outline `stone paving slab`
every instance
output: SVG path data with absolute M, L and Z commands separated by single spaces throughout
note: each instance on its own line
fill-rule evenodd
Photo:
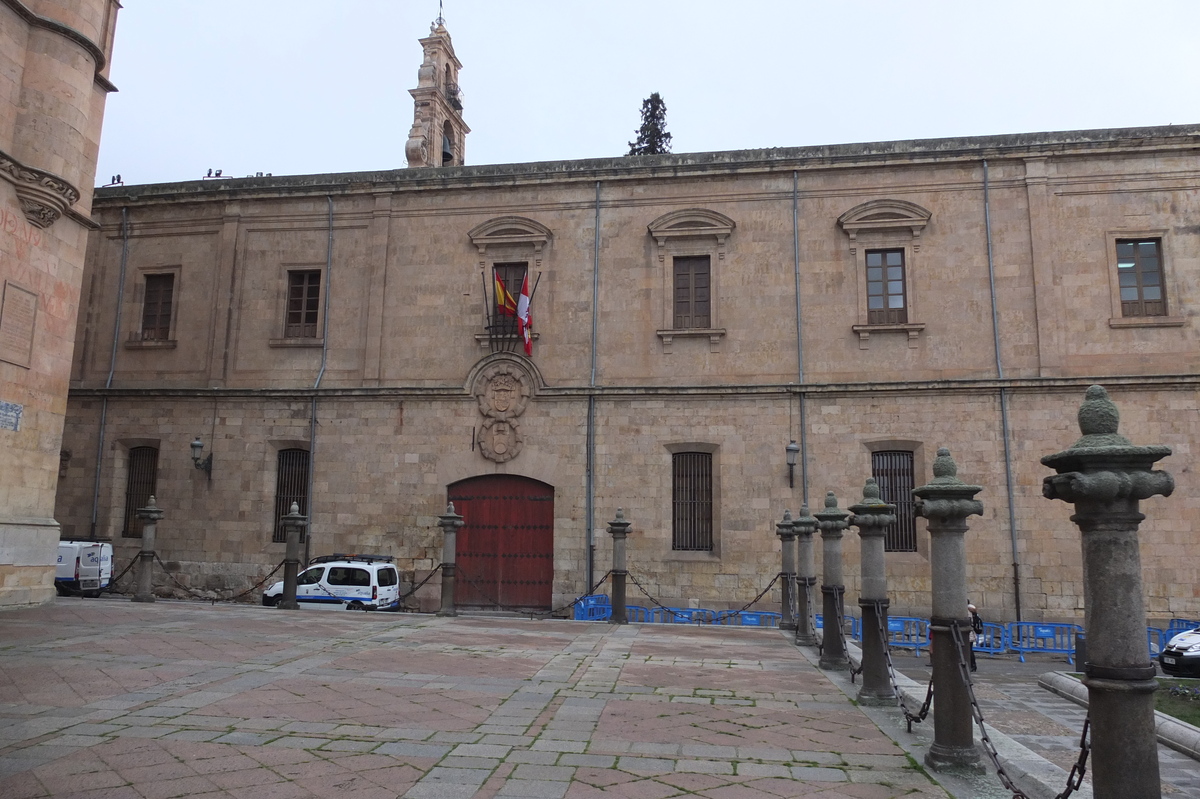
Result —
M 83 798 L 328 799 L 513 797 L 579 799 L 691 796 L 724 799 L 809 796 L 887 799 L 894 797 L 983 796 L 927 774 L 899 743 L 895 716 L 855 706 L 841 687 L 777 631 L 753 628 L 591 624 L 571 621 L 391 614 L 289 612 L 259 607 L 66 599 L 50 607 L 0 612 L 0 797 L 6 799 Z

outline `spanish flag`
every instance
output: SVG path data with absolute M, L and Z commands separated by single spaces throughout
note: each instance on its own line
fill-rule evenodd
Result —
M 498 272 L 494 269 L 494 291 L 495 303 L 498 315 L 505 316 L 517 316 L 517 301 L 507 289 Z

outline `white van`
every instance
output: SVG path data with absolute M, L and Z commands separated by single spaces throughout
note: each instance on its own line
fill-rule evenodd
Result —
M 297 601 L 302 608 L 365 610 L 397 610 L 399 606 L 399 575 L 391 556 L 357 555 L 336 554 L 314 558 L 306 569 L 299 574 L 297 580 Z M 279 581 L 267 588 L 262 595 L 262 605 L 275 607 L 283 596 L 283 582 Z
M 112 577 L 113 549 L 111 542 L 97 540 L 63 540 L 59 542 L 55 581 L 55 585 L 59 594 L 65 596 L 81 594 L 87 597 L 99 597 L 102 591 L 108 588 Z

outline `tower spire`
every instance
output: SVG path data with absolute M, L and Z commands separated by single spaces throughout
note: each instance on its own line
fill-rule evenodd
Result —
M 432 25 L 429 36 L 419 40 L 423 50 L 423 60 L 418 72 L 418 86 L 410 91 L 414 101 L 414 121 L 405 146 L 408 167 L 462 166 L 465 162 L 465 139 L 470 130 L 462 118 L 463 96 L 458 84 L 458 72 L 463 67 L 455 55 L 450 36 L 444 24 L 442 0 L 439 0 L 439 15 Z

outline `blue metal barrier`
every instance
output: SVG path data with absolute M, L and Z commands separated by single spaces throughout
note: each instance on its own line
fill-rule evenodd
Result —
M 780 613 L 770 612 L 759 612 L 743 611 L 738 614 L 741 620 L 740 625 L 745 626 L 778 627 L 782 617 Z
M 654 610 L 643 606 L 627 605 L 626 610 L 628 622 L 634 622 L 645 623 L 654 621 Z
M 1075 634 L 1083 632 L 1083 627 L 1074 624 L 1019 622 L 1013 622 L 1008 625 L 1009 647 L 1014 651 L 1018 652 L 1020 661 L 1025 662 L 1025 653 L 1035 652 L 1066 654 L 1068 663 L 1074 664 L 1075 642 Z
M 1164 643 L 1176 635 L 1180 633 L 1198 628 L 1200 628 L 1200 622 L 1179 618 L 1174 618 L 1170 621 L 1165 633 L 1165 638 Z
M 921 650 L 929 648 L 929 620 L 913 617 L 889 617 L 888 622 L 888 639 L 887 643 L 889 647 L 908 648 L 913 650 L 914 656 L 919 655 Z
M 605 595 L 589 595 L 581 598 L 574 608 L 574 620 L 584 620 L 588 621 L 605 620 L 611 618 L 612 610 L 609 597 Z
M 1010 646 L 1006 627 L 1002 624 L 987 622 L 983 622 L 983 632 L 978 637 L 974 645 L 975 651 L 993 655 L 1006 653 Z
M 700 608 L 660 608 L 655 609 L 655 621 L 663 623 L 689 624 L 694 623 L 701 624 L 715 622 L 716 613 L 712 610 Z
M 1161 652 L 1168 639 L 1161 628 L 1147 627 L 1147 639 L 1149 655 L 1153 659 Z

